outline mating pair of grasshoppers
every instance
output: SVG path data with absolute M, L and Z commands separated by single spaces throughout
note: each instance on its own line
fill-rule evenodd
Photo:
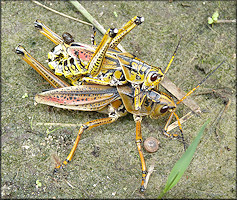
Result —
M 144 19 L 141 17 L 133 17 L 122 29 L 109 29 L 98 46 L 94 45 L 87 45 L 79 43 L 75 43 L 70 34 L 64 33 L 62 38 L 38 20 L 34 23 L 40 32 L 56 44 L 56 45 L 48 55 L 49 63 L 49 67 L 55 71 L 55 74 L 45 67 L 35 59 L 21 46 L 16 47 L 16 52 L 44 78 L 56 89 L 47 91 L 36 95 L 35 102 L 57 107 L 75 110 L 88 111 L 96 111 L 108 114 L 108 117 L 87 122 L 81 125 L 74 145 L 66 160 L 60 165 L 55 168 L 55 172 L 71 161 L 83 132 L 98 126 L 111 123 L 115 121 L 120 117 L 124 116 L 128 113 L 133 114 L 136 125 L 136 143 L 140 156 L 142 168 L 142 181 L 140 191 L 145 192 L 144 184 L 146 179 L 147 170 L 142 150 L 142 145 L 141 122 L 143 116 L 149 116 L 152 118 L 157 118 L 170 112 L 170 116 L 164 128 L 165 135 L 170 136 L 178 136 L 178 134 L 171 134 L 167 132 L 167 128 L 171 121 L 173 115 L 177 118 L 180 130 L 182 135 L 182 129 L 177 114 L 175 113 L 176 105 L 180 103 L 204 82 L 220 65 L 199 84 L 185 96 L 176 103 L 170 96 L 157 90 L 157 86 L 162 80 L 170 65 L 176 53 L 177 47 L 170 62 L 164 72 L 158 67 L 154 67 L 142 61 L 132 54 L 121 52 L 117 47 L 122 38 L 137 25 L 141 24 Z M 62 80 L 58 75 L 63 75 L 70 80 L 70 84 Z
M 62 38 L 52 31 L 46 26 L 38 20 L 35 22 L 35 26 L 40 30 L 40 32 L 46 36 L 57 45 L 48 53 L 49 67 L 54 70 L 56 75 L 63 75 L 70 80 L 72 85 L 77 85 L 83 82 L 94 84 L 114 86 L 124 85 L 128 83 L 132 85 L 135 90 L 135 98 L 134 98 L 136 110 L 139 110 L 146 94 L 145 92 L 157 86 L 163 80 L 164 74 L 161 69 L 162 68 L 152 66 L 146 63 L 135 56 L 127 52 L 123 53 L 116 47 L 119 43 L 131 30 L 144 21 L 143 17 L 136 16 L 126 23 L 122 29 L 110 29 L 106 32 L 99 45 L 96 47 L 93 39 L 93 45 L 87 45 L 79 43 L 75 43 L 73 37 L 68 33 L 63 33 Z M 172 58 L 164 73 L 166 73 L 173 59 Z

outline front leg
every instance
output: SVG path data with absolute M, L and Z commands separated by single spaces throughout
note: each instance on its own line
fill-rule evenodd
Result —
M 142 181 L 140 189 L 141 192 L 144 192 L 145 190 L 145 189 L 144 185 L 147 173 L 147 172 L 144 156 L 142 151 L 142 147 L 141 145 L 142 141 L 141 124 L 142 117 L 138 116 L 139 115 L 134 115 L 134 120 L 136 123 L 136 143 L 138 150 L 141 161 L 142 169 Z
M 135 88 L 134 93 L 134 102 L 135 110 L 140 110 L 144 100 L 146 96 L 146 95 L 145 93 L 141 91 L 140 86 L 139 84 L 133 84 L 134 90 Z
M 184 146 L 184 150 L 185 152 L 187 148 L 186 145 L 183 134 L 183 132 L 179 117 L 178 116 L 175 112 L 171 112 L 171 113 L 167 121 L 163 131 L 163 134 L 168 137 L 173 138 L 181 138 Z M 166 130 L 168 130 L 168 127 L 172 119 L 172 118 L 174 114 L 178 122 L 179 129 L 181 133 L 181 136 L 177 134 L 173 133 L 170 133 Z

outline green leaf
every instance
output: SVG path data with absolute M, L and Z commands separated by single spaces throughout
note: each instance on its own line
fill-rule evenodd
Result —
M 61 126 L 59 127 L 54 129 L 50 131 L 49 130 L 48 128 L 46 131 L 47 136 L 48 135 L 53 132 L 60 128 L 63 128 Z
M 217 10 L 212 16 L 212 18 L 214 22 L 218 20 L 219 14 Z
M 113 13 L 116 18 L 118 17 L 118 15 L 116 11 L 113 12 Z
M 25 94 L 21 97 L 23 98 L 27 98 L 28 96 L 28 94 L 27 93 L 23 93 Z
M 202 126 L 198 134 L 192 143 L 188 148 L 184 154 L 182 156 L 176 163 L 171 171 L 167 181 L 166 185 L 164 189 L 161 193 L 158 198 L 162 198 L 163 195 L 175 185 L 176 185 L 184 173 L 191 161 L 193 157 L 195 151 L 197 147 L 204 132 L 206 126 L 210 121 L 210 119 L 208 119 L 206 123 Z
M 42 183 L 38 180 L 36 180 L 36 185 L 39 187 L 43 186 L 42 185 Z
M 212 24 L 214 22 L 212 18 L 210 17 L 208 17 L 208 24 Z

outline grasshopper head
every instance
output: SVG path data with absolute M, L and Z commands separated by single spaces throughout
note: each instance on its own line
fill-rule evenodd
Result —
M 166 94 L 164 93 L 162 93 L 160 94 L 159 103 L 157 103 L 153 111 L 150 116 L 150 117 L 155 119 L 168 113 L 172 112 L 176 109 L 176 105 L 172 98 Z
M 164 74 L 160 68 L 156 67 L 153 67 L 153 65 L 146 75 L 145 78 L 144 82 L 142 87 L 143 87 L 142 89 L 154 88 L 156 86 L 163 80 L 164 76 Z

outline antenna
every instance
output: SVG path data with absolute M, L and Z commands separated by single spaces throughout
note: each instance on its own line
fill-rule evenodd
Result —
M 169 68 L 172 63 L 177 51 L 181 41 L 182 37 L 183 36 L 181 36 L 177 46 L 175 50 L 169 63 L 165 70 L 164 74 L 166 74 Z
M 177 106 L 179 104 L 191 94 L 204 82 L 219 68 L 225 61 L 224 61 L 219 65 L 210 73 L 194 88 L 190 91 L 181 99 L 177 102 L 176 103 Z

